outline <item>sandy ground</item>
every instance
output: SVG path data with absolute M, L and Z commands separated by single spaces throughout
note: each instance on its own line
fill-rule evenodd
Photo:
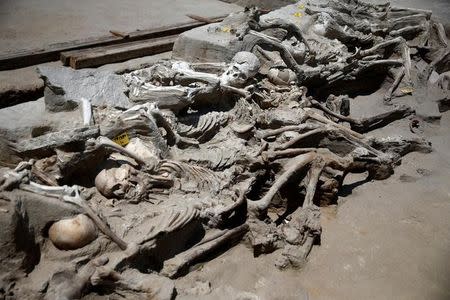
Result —
M 109 30 L 114 30 L 125 32 L 140 30 L 169 25 L 192 20 L 185 14 L 194 14 L 207 17 L 224 15 L 241 9 L 237 6 L 216 0 L 172 0 L 168 1 L 154 0 L 138 0 L 132 1 L 110 0 L 80 0 L 76 1 L 68 0 L 0 0 L 0 55 L 9 52 L 24 49 L 31 49 L 44 47 L 49 44 L 57 43 L 92 37 L 110 35 Z

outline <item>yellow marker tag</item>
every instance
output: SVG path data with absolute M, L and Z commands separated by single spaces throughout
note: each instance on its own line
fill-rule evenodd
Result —
M 414 88 L 410 87 L 403 87 L 405 88 L 401 88 L 400 91 L 405 94 L 411 94 L 414 90 Z
M 222 28 L 222 32 L 224 32 L 229 33 L 231 30 L 231 28 L 227 26 L 223 27 Z
M 122 146 L 126 146 L 129 142 L 129 137 L 127 133 L 126 132 L 119 135 L 114 138 L 113 139 L 114 142 Z
M 293 14 L 295 17 L 301 17 L 304 15 L 300 12 L 297 12 Z
M 305 5 L 303 4 L 301 4 L 299 5 L 298 6 L 299 9 L 304 9 L 305 7 Z

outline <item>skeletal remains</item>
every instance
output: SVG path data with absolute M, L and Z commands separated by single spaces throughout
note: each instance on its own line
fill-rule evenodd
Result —
M 173 283 L 164 277 L 175 278 L 188 272 L 190 266 L 242 240 L 253 248 L 255 256 L 272 252 L 279 254 L 275 264 L 280 268 L 301 267 L 321 235 L 320 206 L 335 203 L 344 179 L 348 173 L 368 172 L 369 179 L 384 179 L 390 176 L 403 155 L 412 151 L 431 152 L 431 144 L 419 138 L 388 137 L 378 138 L 364 133 L 415 113 L 407 106 L 391 107 L 391 112 L 362 119 L 352 118 L 349 109 L 350 96 L 368 87 L 361 82 L 372 77 L 393 75 L 393 83 L 385 98 L 389 105 L 395 97 L 422 87 L 432 72 L 444 73 L 449 70 L 448 42 L 442 25 L 430 19 L 431 12 L 367 4 L 356 0 L 330 1 L 325 4 L 306 4 L 303 10 L 309 19 L 304 27 L 281 19 L 260 20 L 260 10 L 252 7 L 224 21 L 235 41 L 240 46 L 230 63 L 188 63 L 181 61 L 163 61 L 148 68 L 124 74 L 123 78 L 129 87 L 129 98 L 136 105 L 126 110 L 109 107 L 91 107 L 89 99 L 82 99 L 83 128 L 49 133 L 10 145 L 24 160 L 14 169 L 2 168 L 0 175 L 0 198 L 4 225 L 15 222 L 18 232 L 2 234 L 3 262 L 7 261 L 1 275 L 1 295 L 16 298 L 74 299 L 90 295 L 171 298 L 175 295 Z M 420 59 L 428 63 L 427 75 L 411 73 L 411 65 Z M 122 134 L 127 140 L 120 145 L 111 140 Z M 408 87 L 396 93 L 399 86 Z

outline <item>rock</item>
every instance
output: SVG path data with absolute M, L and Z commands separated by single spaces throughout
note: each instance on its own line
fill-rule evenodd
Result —
M 175 43 L 172 54 L 172 58 L 177 59 L 181 59 L 188 62 L 229 62 L 237 51 L 239 50 L 229 45 L 234 37 L 235 36 L 228 32 L 222 32 L 227 29 L 221 29 L 221 23 L 217 24 L 206 25 L 187 31 L 181 34 Z
M 242 49 L 242 42 L 237 39 L 235 30 L 238 25 L 242 23 L 245 18 L 244 11 L 231 14 L 219 23 L 210 24 L 192 29 L 181 34 L 173 46 L 172 58 L 179 59 L 189 62 L 230 62 L 234 55 Z
M 16 146 L 18 152 L 29 155 L 42 155 L 45 153 L 53 153 L 54 148 L 63 146 L 69 144 L 77 143 L 81 143 L 91 138 L 96 138 L 99 134 L 99 128 L 95 126 L 90 127 L 82 127 L 54 132 L 47 133 L 31 139 L 21 140 Z
M 200 296 L 202 295 L 206 295 L 210 294 L 212 290 L 211 285 L 212 284 L 208 281 L 203 281 L 197 280 L 193 285 L 193 286 L 189 288 L 184 290 L 184 292 L 190 295 Z
M 70 68 L 66 67 L 39 66 L 38 71 L 45 84 L 44 95 L 45 99 L 46 109 L 53 112 L 70 111 L 78 107 L 82 97 L 90 100 L 93 106 L 103 106 L 103 105 L 120 108 L 127 108 L 131 106 L 129 99 L 125 94 L 127 87 L 120 76 L 109 71 L 100 71 L 93 69 L 74 70 Z
M 29 101 L 35 100 L 44 95 L 44 83 L 37 72 L 36 66 L 31 66 L 29 67 L 4 71 L 0 71 L 0 108 L 6 107 Z M 44 65 L 55 66 L 61 64 L 58 62 L 51 62 Z
M 34 81 L 19 84 L 2 79 L 0 79 L 1 84 L 0 89 L 0 108 L 15 105 L 19 103 L 35 100 L 43 95 L 44 85 L 42 81 L 38 78 L 39 81 Z M 0 75 L 0 78 L 4 77 Z
M 24 103 L 9 107 L 0 109 L 0 132 L 4 133 L 9 139 L 16 139 L 36 137 L 52 131 L 60 131 L 58 130 L 80 127 L 82 124 L 81 113 L 77 111 L 53 113 L 46 111 L 44 98 L 37 99 L 39 100 Z
M 7 292 L 9 287 L 9 283 L 12 282 L 25 275 L 25 271 L 23 266 L 29 270 L 37 263 L 38 258 L 33 253 L 36 249 L 34 239 L 29 239 L 29 243 L 24 243 L 24 239 L 27 239 L 30 235 L 28 228 L 22 224 L 19 214 L 15 211 L 15 204 L 10 202 L 4 201 L 0 196 L 0 205 L 5 210 L 0 213 L 0 225 L 2 229 L 0 232 L 0 261 L 2 262 L 0 265 L 0 289 Z
M 428 80 L 430 85 L 432 85 L 436 84 L 439 79 L 439 75 L 436 71 L 432 71 L 432 73 L 430 75 L 429 80 Z
M 234 55 L 240 51 L 250 51 L 250 49 L 244 49 L 241 41 L 237 39 L 236 34 L 246 17 L 244 11 L 231 14 L 220 23 L 209 24 L 204 26 L 195 28 L 186 32 L 182 33 L 175 43 L 173 49 L 172 58 L 179 59 L 189 62 L 230 62 Z M 271 12 L 260 17 L 262 21 L 273 18 L 279 18 L 286 19 L 297 24 L 301 27 L 308 23 L 309 18 L 305 16 L 300 19 L 294 16 L 298 9 L 297 5 L 293 4 Z
M 222 285 L 215 289 L 214 289 L 212 293 L 202 297 L 203 296 L 198 296 L 194 299 L 218 299 L 222 300 L 222 299 L 245 300 L 251 300 L 270 299 L 264 297 L 260 297 L 254 293 L 246 291 L 243 291 L 228 285 Z M 190 298 L 185 297 L 189 300 Z M 275 298 L 270 298 L 272 299 L 277 299 Z

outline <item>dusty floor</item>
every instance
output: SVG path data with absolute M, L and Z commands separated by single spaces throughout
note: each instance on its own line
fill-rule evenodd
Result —
M 41 0 L 37 1 L 23 0 L 1 0 L 0 5 L 0 55 L 9 52 L 24 49 L 31 49 L 43 47 L 49 44 L 64 42 L 85 38 L 109 35 L 109 30 L 115 30 L 125 32 L 148 29 L 192 20 L 185 15 L 192 14 L 208 17 L 224 15 L 241 9 L 237 6 L 216 0 L 176 0 L 169 1 L 151 0 L 139 0 L 130 2 L 117 0 L 107 1 L 102 0 L 98 1 L 83 0 L 79 1 L 63 0 Z

